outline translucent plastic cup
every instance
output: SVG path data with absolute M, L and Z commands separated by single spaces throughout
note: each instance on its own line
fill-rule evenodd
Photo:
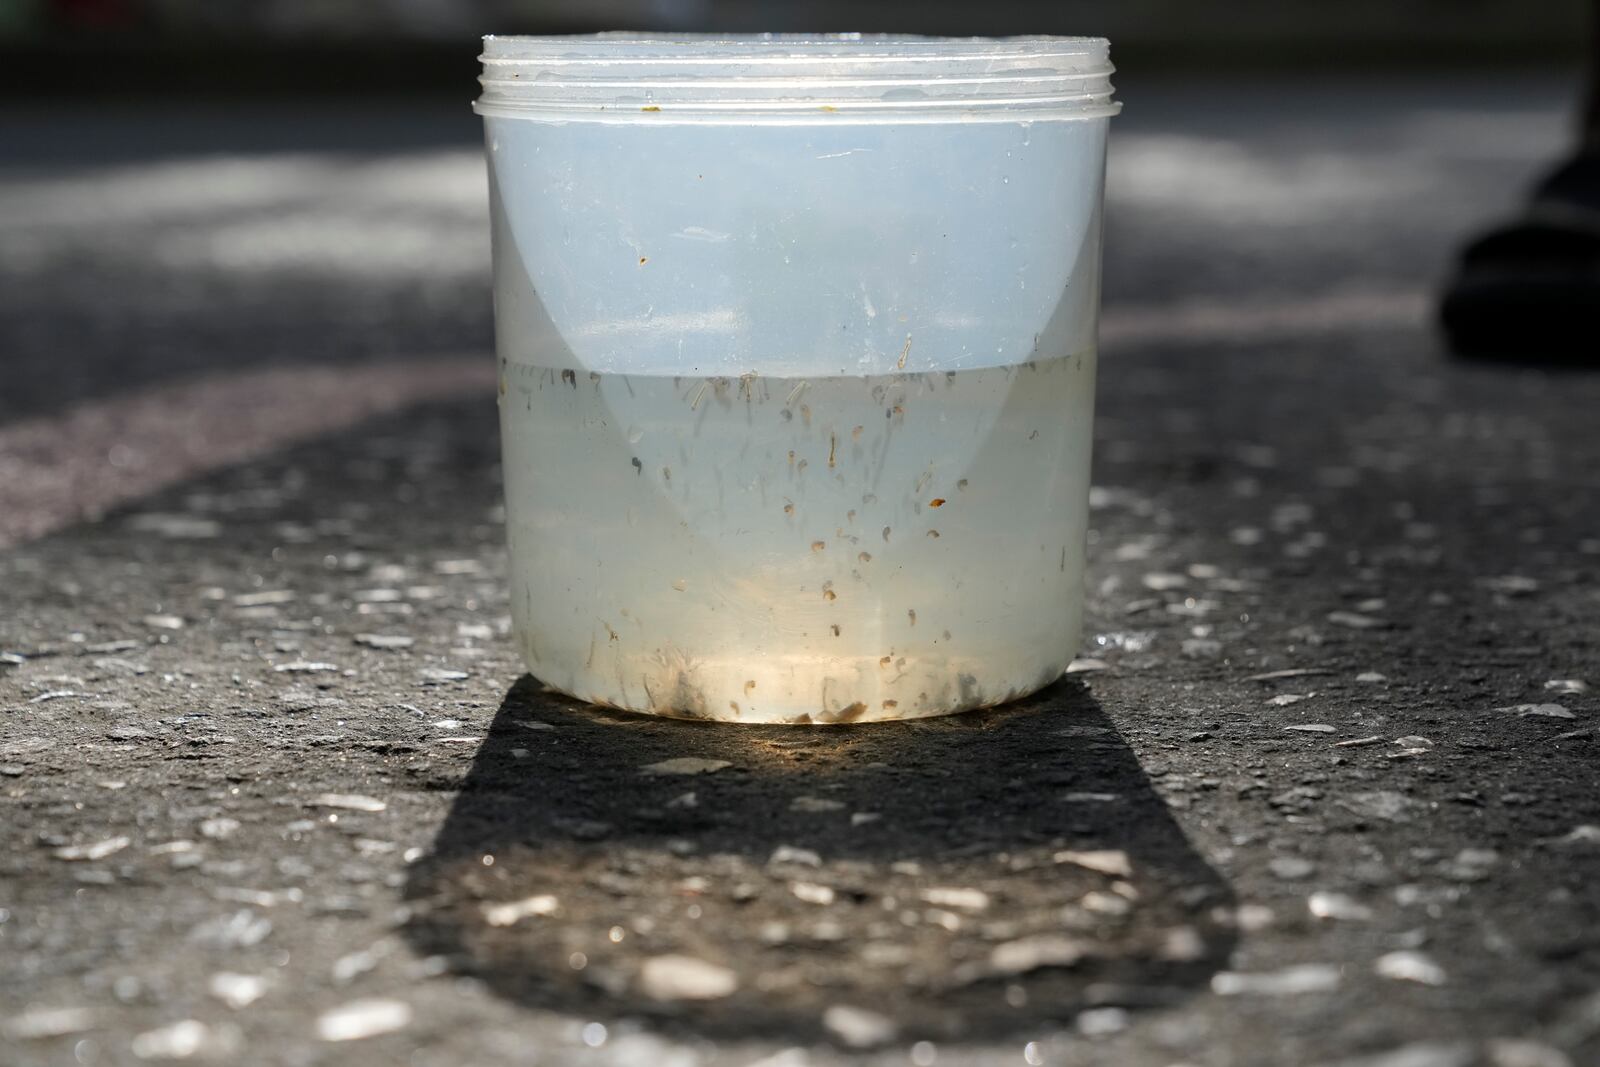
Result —
M 481 98 L 489 160 L 502 431 L 515 631 L 532 674 L 583 700 L 653 714 L 747 722 L 832 723 L 938 715 L 1017 699 L 1060 678 L 1080 643 L 1107 119 L 1113 114 L 1106 41 L 1092 38 L 734 37 L 486 37 Z

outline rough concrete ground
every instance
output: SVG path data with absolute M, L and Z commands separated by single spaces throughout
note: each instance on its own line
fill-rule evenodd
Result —
M 1600 1059 L 1600 797 L 1596 774 L 1598 377 L 1447 361 L 1426 322 L 1428 288 L 1462 234 L 1503 208 L 1562 139 L 1563 85 L 1479 79 L 1470 84 L 1130 87 L 1113 155 L 1087 656 L 1104 664 L 1011 709 L 930 722 L 832 730 L 736 730 L 599 713 L 544 693 L 521 674 L 508 638 L 480 178 L 469 115 L 372 109 L 138 114 L 16 113 L 4 117 L 0 210 L 0 507 L 14 515 L 0 573 L 0 1062 L 22 1064 L 193 1059 L 259 1063 L 1104 1064 L 1584 1065 Z M 295 395 L 301 370 L 332 365 L 367 399 L 353 403 L 324 379 Z M 49 471 L 104 467 L 127 477 L 53 484 Z

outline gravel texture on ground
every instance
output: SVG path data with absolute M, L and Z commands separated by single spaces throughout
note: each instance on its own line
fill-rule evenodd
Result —
M 1600 1063 L 1600 785 L 1596 778 L 1600 592 L 1600 376 L 1448 361 L 1427 323 L 1428 291 L 1459 239 L 1499 211 L 1562 139 L 1561 85 L 1133 86 L 1114 139 L 1085 668 L 1030 701 L 944 720 L 831 729 L 731 728 L 590 710 L 522 676 L 509 631 L 489 329 L 482 175 L 470 115 L 331 107 L 306 119 L 281 109 L 80 115 L 69 139 L 56 112 L 0 115 L 0 477 L 94 459 L 70 421 L 91 404 L 98 424 L 204 374 L 241 416 L 177 459 L 125 445 L 136 494 L 88 480 L 0 550 L 0 1063 L 23 1065 L 174 1060 L 290 1064 L 1110 1064 L 1138 1066 L 1555 1067 Z M 252 405 L 253 376 L 333 366 L 389 399 L 359 403 L 312 388 L 287 430 Z M 456 360 L 467 386 L 419 399 L 414 371 Z

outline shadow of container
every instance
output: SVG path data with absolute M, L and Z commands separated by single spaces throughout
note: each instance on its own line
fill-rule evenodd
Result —
M 930 720 L 816 729 L 705 724 L 606 712 L 547 694 L 528 676 L 510 688 L 430 853 L 414 866 L 407 887 L 413 944 L 517 1003 L 592 1018 L 633 1018 L 671 1034 L 804 1041 L 841 1039 L 823 1018 L 837 1004 L 879 1015 L 864 1040 L 975 1040 L 1022 1034 L 1096 1006 L 1167 1006 L 1207 983 L 1234 946 L 1230 889 L 1189 844 L 1117 732 L 1084 687 L 1069 681 L 1007 708 Z

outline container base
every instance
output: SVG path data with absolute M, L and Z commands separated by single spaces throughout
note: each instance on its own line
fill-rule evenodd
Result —
M 1037 672 L 1029 682 L 1004 687 L 979 685 L 971 675 L 958 674 L 932 693 L 920 691 L 915 699 L 880 698 L 876 689 L 847 694 L 858 699 L 831 698 L 809 710 L 792 698 L 765 707 L 753 700 L 720 700 L 682 682 L 661 692 L 643 682 L 638 688 L 645 699 L 618 699 L 615 690 L 601 691 L 577 679 L 568 682 L 550 677 L 558 673 L 529 662 L 530 676 L 551 690 L 600 707 L 654 717 L 741 724 L 811 726 L 924 719 L 1001 706 L 1030 696 L 1058 682 L 1066 673 L 1065 663 Z

